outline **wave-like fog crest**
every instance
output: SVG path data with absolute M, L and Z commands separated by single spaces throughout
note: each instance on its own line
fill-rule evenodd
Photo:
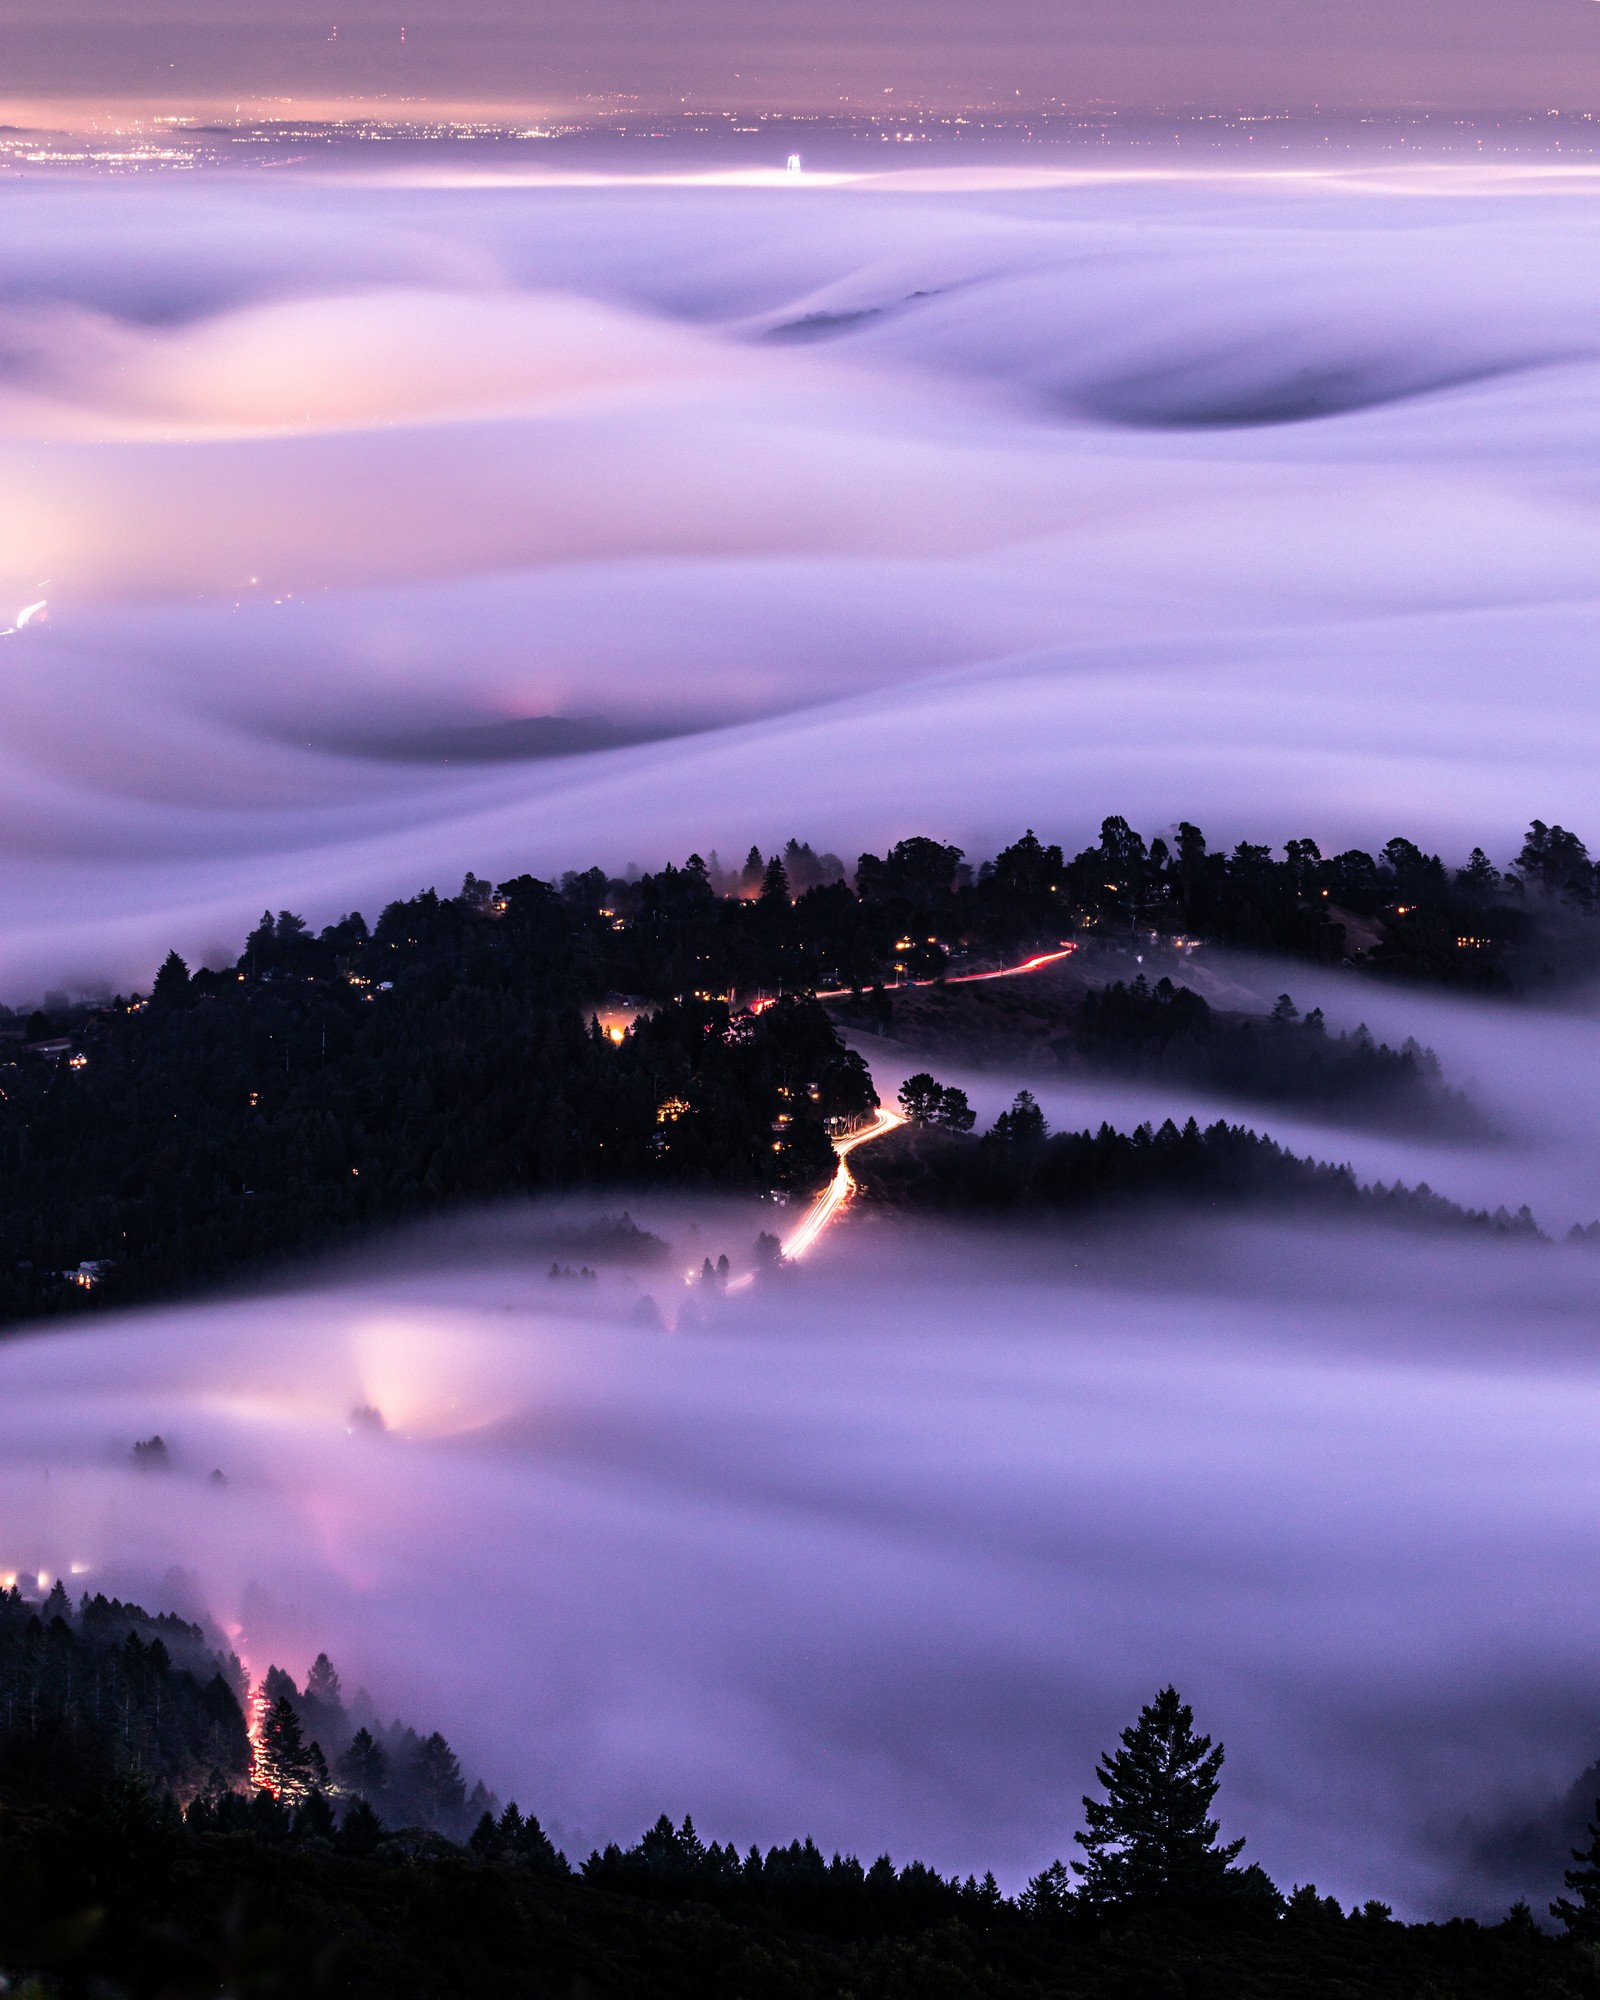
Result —
M 1415 838 L 1505 850 L 1532 814 L 1583 824 L 1593 755 L 1594 317 L 1600 206 L 1586 181 L 1459 174 L 1429 187 L 1357 177 L 1074 178 L 818 187 L 411 185 L 402 177 L 12 184 L 0 209 L 0 606 L 50 608 L 0 643 L 1 975 L 8 990 L 143 977 L 161 950 L 213 951 L 269 903 L 322 917 L 464 872 L 627 863 L 810 834 L 843 852 L 923 827 L 981 848 L 1034 820 L 1073 840 L 1115 809 L 1157 826 L 1183 813 L 1219 837 Z M 480 732 L 530 718 L 561 730 L 490 743 Z

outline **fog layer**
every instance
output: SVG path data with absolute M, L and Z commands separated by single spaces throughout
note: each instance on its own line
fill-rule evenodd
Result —
M 321 1647 L 385 1709 L 437 1719 L 470 1763 L 580 1843 L 633 1830 L 664 1808 L 741 1842 L 793 1834 L 1021 1878 L 1067 1848 L 1095 1753 L 1158 1683 L 1173 1677 L 1230 1747 L 1224 1821 L 1278 1878 L 1424 1910 L 1452 1892 L 1459 1816 L 1559 1790 L 1595 1750 L 1597 1374 L 1591 1333 L 1600 1272 L 1584 1254 L 1476 1245 L 1442 1252 L 1376 1231 L 1066 1239 L 1058 1248 L 858 1231 L 778 1288 L 757 1286 L 666 1333 L 642 1323 L 640 1285 L 679 1312 L 677 1264 L 724 1243 L 737 1257 L 762 1211 L 657 1219 L 678 1244 L 671 1268 L 579 1286 L 545 1278 L 542 1258 L 481 1240 L 441 1265 L 262 1301 L 157 1314 L 0 1347 L 0 1506 L 8 1565 L 183 1601 L 222 1620 L 253 1667 L 304 1664 Z M 158 1430 L 172 1448 L 172 1472 L 137 1471 L 130 1443 Z M 387 1435 L 349 1417 L 360 1405 L 381 1411 Z
M 1596 738 L 1593 486 L 1597 197 L 1583 176 L 1455 172 L 1436 178 L 960 175 L 765 186 L 303 178 L 9 184 L 0 217 L 0 604 L 49 607 L 0 642 L 0 983 L 13 998 L 61 983 L 144 979 L 162 951 L 216 952 L 270 903 L 321 919 L 464 873 L 626 864 L 811 836 L 843 852 L 925 829 L 982 850 L 1033 822 L 1070 842 L 1118 810 L 1149 830 L 1187 815 L 1213 836 L 1376 843 L 1397 830 L 1458 852 L 1480 839 L 1503 859 L 1531 815 L 1584 824 Z M 555 718 L 567 731 L 495 734 L 498 724 Z

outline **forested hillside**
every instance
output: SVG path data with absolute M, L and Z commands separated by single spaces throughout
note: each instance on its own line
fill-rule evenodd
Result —
M 1042 945 L 1197 936 L 1492 990 L 1582 969 L 1600 938 L 1593 866 L 1575 836 L 1536 822 L 1509 875 L 1478 854 L 1454 872 L 1405 841 L 1325 860 L 1309 840 L 1215 855 L 1187 822 L 1170 845 L 1108 818 L 1098 845 L 1071 859 L 1029 834 L 973 872 L 958 848 L 920 837 L 858 859 L 852 888 L 837 861 L 798 844 L 727 877 L 700 859 L 624 882 L 595 869 L 548 884 L 530 876 L 392 903 L 372 927 L 354 913 L 314 935 L 295 913 L 265 914 L 235 963 L 195 970 L 171 954 L 148 995 L 0 1017 L 0 1321 L 175 1295 L 371 1229 L 476 1201 L 589 1185 L 704 1186 L 805 1196 L 833 1172 L 830 1138 L 876 1103 L 868 1072 L 813 996 L 828 992 L 879 1029 L 892 1023 L 894 981 L 943 978 Z M 1084 1005 L 1064 1043 L 1070 1060 L 1192 1081 L 1348 1116 L 1472 1124 L 1469 1109 L 1441 1089 L 1425 1051 L 1319 1034 L 1320 1021 L 1222 1021 L 1192 992 L 1115 981 Z

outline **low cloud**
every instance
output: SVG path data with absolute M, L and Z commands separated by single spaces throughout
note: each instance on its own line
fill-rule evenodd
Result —
M 1593 737 L 1590 452 L 1594 262 L 1573 249 L 1600 227 L 1584 184 L 1461 173 L 1444 188 L 1396 177 L 959 179 L 825 188 L 410 186 L 405 179 L 19 184 L 0 223 L 0 508 L 13 613 L 45 597 L 49 612 L 1 643 L 0 986 L 21 999 L 48 985 L 141 980 L 168 947 L 212 951 L 271 903 L 320 919 L 460 874 L 660 860 L 801 834 L 845 851 L 922 828 L 982 849 L 1034 822 L 1072 841 L 1117 810 L 1152 828 L 1182 813 L 1220 837 L 1380 841 L 1397 830 L 1460 853 L 1479 838 L 1503 857 L 1531 815 L 1584 824 Z M 513 764 L 373 759 L 507 720 L 555 717 L 576 753 Z M 794 345 L 761 337 L 797 325 L 826 335 Z
M 670 1270 L 605 1270 L 598 1286 L 552 1282 L 514 1217 L 385 1278 L 355 1276 L 267 1300 L 140 1315 L 96 1332 L 13 1341 L 0 1350 L 0 1479 L 9 1566 L 160 1596 L 174 1566 L 259 1671 L 327 1649 L 384 1709 L 435 1717 L 473 1765 L 580 1842 L 628 1832 L 667 1808 L 744 1842 L 813 1831 L 824 1842 L 1022 1877 L 1067 1848 L 1095 1755 L 1157 1682 L 1173 1677 L 1230 1747 L 1225 1817 L 1277 1877 L 1426 1911 L 1453 1893 L 1458 1820 L 1558 1792 L 1595 1751 L 1592 1445 L 1600 1398 L 1589 1338 L 1600 1268 L 1580 1252 L 1418 1242 L 1378 1230 L 1068 1233 L 1056 1238 L 859 1231 L 777 1290 L 755 1288 L 669 1334 L 637 1310 L 645 1287 L 676 1311 L 676 1264 L 754 1236 L 761 1210 L 651 1212 L 677 1249 Z M 159 1476 L 134 1466 L 130 1442 L 159 1431 L 173 1461 Z

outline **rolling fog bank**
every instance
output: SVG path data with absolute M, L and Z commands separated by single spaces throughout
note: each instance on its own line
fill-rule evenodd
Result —
M 923 832 L 988 855 L 1027 826 L 1075 851 L 1111 813 L 1152 834 L 1188 817 L 1212 839 L 1378 846 L 1393 835 L 1506 864 L 1535 815 L 1595 840 L 1598 187 L 1571 172 L 985 175 L 771 185 L 299 172 L 6 181 L 0 202 L 0 1000 L 146 986 L 166 952 L 230 963 L 264 906 L 323 923 L 436 883 L 771 850 L 793 835 L 851 856 Z M 484 1776 L 582 1849 L 671 1811 L 721 1839 L 817 1839 L 1020 1880 L 1067 1851 L 1097 1752 L 1169 1678 L 1229 1746 L 1223 1822 L 1277 1878 L 1410 1911 L 1500 1906 L 1540 1883 L 1472 1871 L 1462 1821 L 1537 1808 L 1600 1749 L 1598 1259 L 1581 1250 L 1243 1221 L 996 1234 L 858 1213 L 785 1283 L 687 1290 L 682 1273 L 725 1250 L 738 1269 L 772 1208 L 637 1209 L 674 1247 L 660 1266 L 512 1210 L 262 1292 L 0 1343 L 0 1566 L 216 1616 L 256 1672 L 328 1653 L 388 1713 L 430 1717 Z M 1458 1002 L 1327 974 L 1224 964 L 1226 980 L 1432 1047 L 1485 1119 L 1473 1144 L 1365 1132 L 1168 1089 L 935 1065 L 989 1119 L 1026 1084 L 1058 1125 L 1209 1112 L 1472 1205 L 1531 1204 L 1549 1231 L 1600 1217 L 1594 1013 Z M 131 1446 L 159 1432 L 171 1469 L 137 1469 Z M 863 1041 L 891 1098 L 896 1054 Z
M 1533 815 L 1585 830 L 1596 738 L 1593 460 L 1597 193 L 1580 171 L 920 174 L 792 185 L 297 171 L 10 183 L 0 213 L 0 997 L 144 983 L 171 946 L 194 962 L 233 945 L 265 905 L 324 922 L 475 870 L 495 879 L 817 838 L 849 856 L 919 830 L 989 853 L 1029 823 L 1077 848 L 1109 811 L 1153 831 L 1187 815 L 1219 842 L 1313 836 L 1329 850 L 1404 833 L 1459 860 L 1476 841 L 1503 863 Z
M 759 1204 L 641 1214 L 673 1247 L 663 1262 L 601 1263 L 594 1235 L 508 1213 L 277 1296 L 139 1316 L 0 1346 L 0 1503 L 7 1565 L 214 1614 L 256 1672 L 327 1651 L 382 1709 L 434 1716 L 467 1761 L 582 1848 L 670 1811 L 742 1843 L 811 1831 L 822 1843 L 1021 1879 L 1067 1848 L 1095 1756 L 1158 1683 L 1173 1678 L 1229 1746 L 1223 1822 L 1276 1877 L 1413 1911 L 1502 1905 L 1526 1883 L 1468 1875 L 1461 1821 L 1544 1804 L 1600 1749 L 1592 1660 L 1600 1631 L 1593 1441 L 1600 1418 L 1600 1261 L 1582 1252 L 1244 1224 L 1041 1234 L 918 1229 L 865 1215 L 788 1278 L 729 1296 L 682 1280 L 706 1253 L 741 1260 L 772 1212 Z M 548 1276 L 563 1229 L 601 1271 L 595 1280 Z M 130 1445 L 159 1431 L 174 1468 L 137 1470 Z

